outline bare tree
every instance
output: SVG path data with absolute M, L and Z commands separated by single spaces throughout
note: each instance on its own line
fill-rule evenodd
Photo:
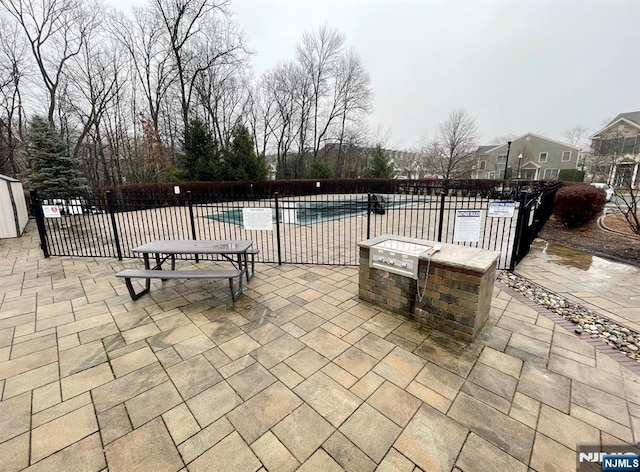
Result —
M 113 36 L 124 46 L 132 61 L 136 85 L 141 87 L 145 98 L 151 120 L 157 133 L 159 129 L 159 121 L 161 105 L 176 78 L 176 70 L 173 63 L 171 50 L 165 47 L 163 35 L 163 24 L 147 9 L 134 8 L 133 21 L 123 15 L 115 15 L 111 23 Z
M 232 63 L 238 60 L 237 54 L 244 52 L 242 38 L 226 19 L 228 0 L 224 0 L 217 3 L 213 0 L 153 0 L 154 12 L 160 18 L 165 30 L 168 46 L 172 53 L 177 75 L 183 124 L 187 126 L 194 89 L 199 76 L 215 65 Z
M 589 140 L 588 140 L 590 133 L 588 129 L 579 124 L 575 125 L 575 126 L 564 131 L 563 136 L 569 143 L 573 145 L 582 149 L 587 149 L 589 146 Z
M 465 110 L 453 110 L 446 121 L 440 123 L 438 131 L 433 140 L 424 147 L 422 152 L 425 159 L 425 166 L 428 171 L 445 179 L 464 178 L 469 177 L 474 160 L 475 152 L 477 148 L 477 130 L 474 120 L 467 115 Z
M 339 97 L 335 85 L 336 78 L 345 40 L 344 35 L 338 31 L 330 28 L 327 24 L 323 24 L 317 30 L 303 33 L 302 41 L 297 47 L 297 56 L 304 78 L 304 85 L 309 84 L 311 96 L 310 101 L 310 114 L 312 133 L 312 152 L 314 159 L 317 158 L 322 140 L 334 119 L 338 117 Z M 300 149 L 304 153 L 304 146 Z
M 348 124 L 352 127 L 347 142 L 353 144 L 353 138 L 359 134 L 353 130 L 358 128 L 360 119 L 371 110 L 371 100 L 373 95 L 369 76 L 355 51 L 351 51 L 340 60 L 337 76 L 337 92 L 340 116 L 340 125 L 338 133 L 338 152 L 335 172 L 335 176 L 343 176 L 345 171 L 345 153 L 350 147 L 343 149 Z
M 17 177 L 21 172 L 23 167 L 19 161 L 18 147 L 24 140 L 24 111 L 22 101 L 21 87 L 26 67 L 26 45 L 19 36 L 17 29 L 8 23 L 5 18 L 0 17 L 0 107 L 2 111 L 0 118 L 0 171 Z
M 0 4 L 9 12 L 18 23 L 25 34 L 48 96 L 48 105 L 47 118 L 53 125 L 56 112 L 56 103 L 61 77 L 70 59 L 78 54 L 90 30 L 96 26 L 97 18 L 103 13 L 103 9 L 99 3 L 88 3 L 81 0 L 0 0 Z

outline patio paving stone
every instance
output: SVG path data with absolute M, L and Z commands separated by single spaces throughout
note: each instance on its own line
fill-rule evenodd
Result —
M 317 372 L 292 390 L 335 427 L 340 426 L 358 407 L 362 402 L 362 400 L 339 384 L 322 372 Z
M 521 461 L 528 461 L 533 443 L 534 430 L 464 393 L 460 393 L 449 410 L 448 415 L 477 434 Z
M 431 407 L 427 405 L 423 405 L 395 442 L 394 448 L 412 461 L 425 471 L 451 471 L 455 461 L 466 438 L 468 430 L 460 424 Z
M 347 472 L 369 472 L 376 469 L 376 464 L 365 454 L 347 438 L 337 430 L 323 445 L 323 449 Z
M 55 381 L 59 380 L 59 372 L 58 363 L 56 362 L 17 375 L 6 379 L 4 385 L 4 389 L 2 397 L 5 400 L 25 392 L 33 390 Z
M 34 464 L 26 470 L 30 472 L 45 472 L 66 470 L 72 472 L 98 472 L 102 470 L 106 467 L 105 455 L 103 451 L 99 433 L 95 433 L 75 443 L 66 448 L 61 450 Z
M 227 379 L 227 381 L 243 400 L 249 399 L 278 380 L 266 369 L 258 363 L 255 362 Z M 247 356 L 248 360 L 251 358 Z
M 207 426 L 220 418 L 242 403 L 241 399 L 226 381 L 222 381 L 186 401 L 187 405 L 198 422 L 201 427 Z
M 167 381 L 148 390 L 125 402 L 125 405 L 134 429 L 159 416 L 182 402 L 182 398 L 172 383 Z
M 233 410 L 228 416 L 229 420 L 240 434 L 249 444 L 253 442 L 274 426 L 300 405 L 302 401 L 281 383 L 277 382 L 258 394 L 252 397 Z
M 0 424 L 2 424 L 2 428 L 0 428 L 0 444 L 5 441 L 30 430 L 31 416 L 31 394 L 26 392 L 21 395 L 12 398 L 5 401 L 0 402 Z
M 401 427 L 405 427 L 422 404 L 420 400 L 397 386 L 387 381 L 382 384 L 367 400 L 367 404 L 371 406 Z
M 300 464 L 295 458 L 279 440 L 273 433 L 269 431 L 262 436 L 251 445 L 253 451 L 268 470 L 272 470 L 282 472 L 292 472 L 296 470 Z
M 98 425 L 92 405 L 87 405 L 83 407 L 33 429 L 31 436 L 31 462 L 36 462 L 90 435 L 90 434 L 98 431 Z
M 274 427 L 272 431 L 281 442 L 294 456 L 301 463 L 307 460 L 318 448 L 336 429 L 325 420 L 308 405 L 302 404 Z
M 349 344 L 321 328 L 316 328 L 299 339 L 301 341 L 311 348 L 318 352 L 325 357 L 331 360 L 338 356 L 348 348 Z
M 129 417 L 123 403 L 99 414 L 97 416 L 103 443 L 108 444 L 130 432 L 133 430 Z
M 179 454 L 162 420 L 157 418 L 106 446 L 105 452 L 110 472 L 131 472 L 152 470 L 157 471 L 176 472 L 184 466 Z
M 472 470 L 480 472 L 526 472 L 528 469 L 527 465 L 517 460 L 476 434 L 471 433 L 465 443 L 456 464 L 462 470 Z
M 180 393 L 183 399 L 188 399 L 221 381 L 222 377 L 210 363 L 203 357 L 203 356 L 199 355 L 173 365 L 165 370 Z
M 540 367 L 531 364 L 525 363 L 517 388 L 518 391 L 532 398 L 555 408 L 565 413 L 569 413 L 570 388 L 571 384 L 570 380 L 560 375 L 548 371 Z
M 402 430 L 401 428 L 366 403 L 364 403 L 340 426 L 339 431 L 372 459 L 376 462 L 380 462 L 387 452 Z
M 189 471 L 194 471 L 231 470 L 239 472 L 252 472 L 257 470 L 260 466 L 260 462 L 249 447 L 242 439 L 238 433 L 234 432 L 225 438 L 194 461 L 189 466 Z

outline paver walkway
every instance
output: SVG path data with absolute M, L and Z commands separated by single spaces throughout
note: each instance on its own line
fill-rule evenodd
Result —
M 568 299 L 620 323 L 640 333 L 640 267 L 612 261 L 567 248 L 547 243 L 536 239 L 529 253 L 518 266 L 515 273 L 551 290 Z
M 494 292 L 490 321 L 475 344 L 463 345 L 358 300 L 356 268 L 260 265 L 244 295 L 232 306 L 224 282 L 156 282 L 150 295 L 132 303 L 123 282 L 113 276 L 120 268 L 139 266 L 139 261 L 120 262 L 104 259 L 42 258 L 33 228 L 24 237 L 0 242 L 0 470 L 167 471 L 293 471 L 372 471 L 477 471 L 574 471 L 577 444 L 626 444 L 640 441 L 640 379 L 608 357 L 498 288 Z

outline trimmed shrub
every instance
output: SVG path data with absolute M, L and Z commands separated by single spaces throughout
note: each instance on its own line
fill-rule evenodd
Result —
M 577 228 L 592 221 L 603 211 L 606 201 L 604 190 L 585 184 L 574 184 L 570 185 L 563 185 L 556 194 L 554 202 L 554 215 L 568 228 Z
M 579 182 L 584 182 L 585 171 L 577 169 L 561 169 L 559 172 L 558 180 L 564 181 Z

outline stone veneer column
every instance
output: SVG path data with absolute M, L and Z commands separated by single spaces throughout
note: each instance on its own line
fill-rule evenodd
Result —
M 421 302 L 416 300 L 415 309 L 415 316 L 421 323 L 450 335 L 457 339 L 468 341 L 473 341 L 489 318 L 490 306 L 496 273 L 497 261 L 493 263 L 487 271 L 480 272 L 432 262 L 425 289 L 424 284 L 424 277 L 427 266 L 426 262 L 421 261 L 419 272 L 420 280 L 420 292 L 424 292 L 424 297 Z

